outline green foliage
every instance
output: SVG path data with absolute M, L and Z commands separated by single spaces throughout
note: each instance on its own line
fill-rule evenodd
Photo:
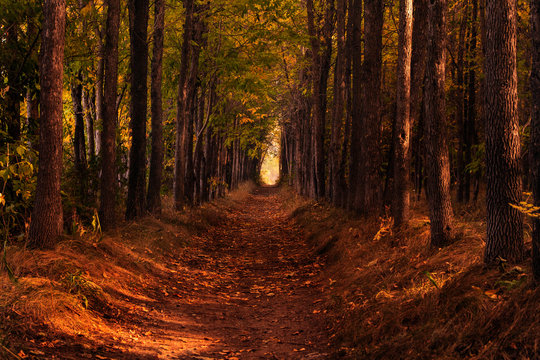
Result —
M 22 141 L 10 144 L 6 144 L 5 152 L 0 153 L 0 216 L 3 226 L 1 233 L 5 238 L 18 232 L 21 239 L 24 235 L 24 232 L 31 207 L 37 181 L 36 167 L 37 153 Z
M 61 282 L 64 287 L 68 293 L 73 295 L 79 299 L 86 310 L 89 306 L 89 299 L 91 299 L 99 296 L 102 289 L 98 285 L 91 281 L 80 270 L 74 271 L 76 272 L 66 274 L 63 276 Z

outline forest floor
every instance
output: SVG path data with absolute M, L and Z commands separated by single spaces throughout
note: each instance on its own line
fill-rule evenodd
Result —
M 486 267 L 482 261 L 485 235 L 485 218 L 480 203 L 456 206 L 456 228 L 458 235 L 453 243 L 443 248 L 429 247 L 430 229 L 425 200 L 414 198 L 409 227 L 395 232 L 389 216 L 362 218 L 350 212 L 300 197 L 287 187 L 269 188 L 247 186 L 214 202 L 180 212 L 164 211 L 162 215 L 119 224 L 118 228 L 103 235 L 74 224 L 74 234 L 68 236 L 52 251 L 30 250 L 19 244 L 8 247 L 7 260 L 17 278 L 16 284 L 0 268 L 0 359 L 142 359 L 392 359 L 540 359 L 540 286 L 534 285 L 529 258 L 520 264 L 509 264 L 502 260 L 496 267 Z M 526 250 L 530 254 L 531 244 L 527 235 Z
M 321 278 L 322 260 L 313 256 L 301 232 L 281 204 L 279 189 L 260 187 L 235 199 L 221 201 L 216 205 L 208 204 L 198 213 L 191 217 L 194 223 L 206 217 L 206 223 L 190 224 L 190 218 L 168 224 L 153 219 L 130 224 L 89 246 L 88 241 L 70 242 L 56 253 L 31 254 L 48 270 L 44 277 L 52 273 L 52 279 L 36 280 L 37 274 L 28 275 L 28 261 L 15 265 L 22 285 L 15 286 L 16 297 L 4 302 L 3 315 L 17 325 L 3 330 L 10 333 L 0 351 L 0 358 L 97 359 L 327 359 L 329 331 L 325 316 L 324 301 L 325 283 Z M 173 245 L 182 231 L 174 226 L 187 228 L 192 238 L 182 246 Z M 24 256 L 20 251 L 7 258 L 16 261 Z M 78 304 L 66 299 L 66 290 Z M 27 328 L 23 327 L 18 321 L 28 322 Z M 3 291 L 10 286 L 3 282 Z M 55 316 L 48 312 L 61 312 Z

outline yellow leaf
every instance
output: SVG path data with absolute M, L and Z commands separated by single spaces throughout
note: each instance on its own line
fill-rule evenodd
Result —
M 492 299 L 498 299 L 499 297 L 499 295 L 497 295 L 497 290 L 493 289 L 494 290 L 487 290 L 483 293 L 487 296 Z

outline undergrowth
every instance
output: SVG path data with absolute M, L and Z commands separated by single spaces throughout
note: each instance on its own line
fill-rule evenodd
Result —
M 289 200 L 284 203 L 297 223 L 303 228 L 316 256 L 326 256 L 328 263 L 324 276 L 328 277 L 331 296 L 327 304 L 335 315 L 333 341 L 336 348 L 335 358 L 360 359 L 540 359 L 540 289 L 533 287 L 530 263 L 511 265 L 502 261 L 496 268 L 486 268 L 482 262 L 485 226 L 482 215 L 470 208 L 457 218 L 460 235 L 456 242 L 442 249 L 429 247 L 429 219 L 423 202 L 415 203 L 409 228 L 397 233 L 393 232 L 390 218 L 358 218 L 348 212 L 292 195 L 289 189 L 283 189 L 283 196 Z
M 77 343 L 94 342 L 99 345 L 105 337 L 128 345 L 136 335 L 115 324 L 126 320 L 134 310 L 147 311 L 145 304 L 151 303 L 155 294 L 163 293 L 161 286 L 163 280 L 179 276 L 167 264 L 174 264 L 181 258 L 183 249 L 190 245 L 194 236 L 223 221 L 222 209 L 226 209 L 228 202 L 240 200 L 248 194 L 253 185 L 245 184 L 228 198 L 219 200 L 219 206 L 211 203 L 179 212 L 172 211 L 172 199 L 163 199 L 165 211 L 158 217 L 148 216 L 135 222 L 121 222 L 115 230 L 102 234 L 97 222 L 89 228 L 77 223 L 72 234 L 63 238 L 54 250 L 44 251 L 26 248 L 23 244 L 12 244 L 6 248 L 6 258 L 16 281 L 8 275 L 4 265 L 0 265 L 0 359 L 48 358 L 42 349 L 53 349 L 64 341 Z

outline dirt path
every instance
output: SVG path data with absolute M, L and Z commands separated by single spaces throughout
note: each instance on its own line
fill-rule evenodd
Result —
M 144 297 L 124 298 L 132 310 L 111 320 L 120 332 L 130 332 L 129 341 L 117 339 L 104 339 L 100 345 L 79 343 L 66 346 L 60 359 L 82 358 L 117 359 L 327 359 L 328 335 L 319 276 L 321 264 L 315 261 L 299 230 L 281 207 L 279 191 L 273 188 L 258 188 L 244 200 L 235 202 L 230 206 L 219 209 L 226 212 L 221 224 L 200 235 L 182 252 L 182 256 L 165 265 L 169 277 L 160 279 L 161 284 L 145 290 Z
M 187 282 L 184 288 L 186 295 L 195 297 L 194 302 L 176 301 L 170 304 L 190 317 L 191 326 L 187 333 L 203 339 L 203 343 L 185 349 L 186 354 L 178 357 L 184 359 L 194 358 L 291 359 L 323 359 L 325 344 L 323 313 L 317 305 L 321 302 L 321 294 L 316 285 L 316 278 L 320 264 L 314 263 L 304 241 L 280 207 L 275 188 L 259 188 L 242 203 L 227 214 L 227 220 L 223 227 L 216 227 L 201 237 L 199 259 L 193 259 L 190 265 L 199 269 L 203 276 L 202 283 L 196 285 L 195 290 L 191 290 Z

